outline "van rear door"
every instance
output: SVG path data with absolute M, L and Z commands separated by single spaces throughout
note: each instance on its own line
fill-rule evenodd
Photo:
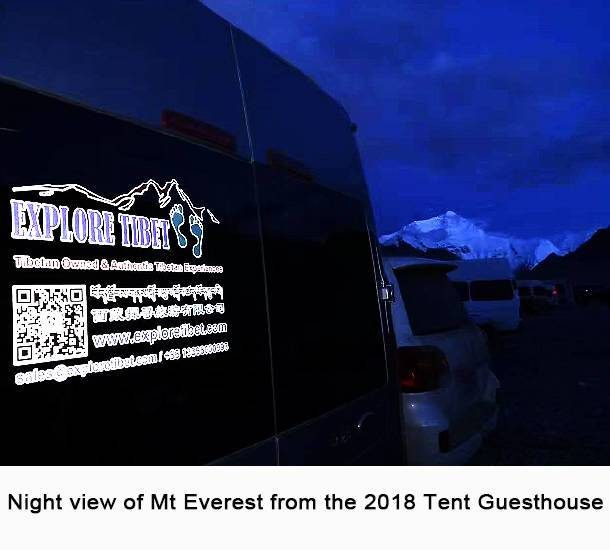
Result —
M 1 399 L 8 421 L 3 429 L 4 464 L 203 464 L 248 447 L 240 461 L 274 464 L 276 457 L 271 376 L 259 225 L 251 165 L 240 158 L 0 81 L 0 124 L 2 227 L 5 274 L 1 308 L 9 327 L 4 352 Z
M 399 444 L 398 431 L 392 431 L 398 417 L 394 385 L 388 383 L 384 342 L 370 240 L 362 205 L 359 201 L 311 182 L 301 181 L 267 166 L 257 165 L 256 175 L 260 196 L 265 263 L 267 281 L 280 464 L 386 463 L 398 460 L 390 446 Z

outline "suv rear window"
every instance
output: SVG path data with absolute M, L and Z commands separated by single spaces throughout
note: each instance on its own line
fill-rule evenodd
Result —
M 395 274 L 409 319 L 412 331 L 416 335 L 423 335 L 446 331 L 457 328 L 467 322 L 466 314 L 458 295 L 445 273 L 437 269 L 415 268 L 417 269 L 395 269 Z
M 519 287 L 518 289 L 518 293 L 520 297 L 526 297 L 531 296 L 531 291 L 530 287 Z
M 513 286 L 511 280 L 506 279 L 504 280 L 487 280 L 473 281 L 470 283 L 471 299 L 474 301 L 487 301 L 512 300 L 514 296 Z
M 467 282 L 461 281 L 454 281 L 453 285 L 458 294 L 461 301 L 469 301 L 470 297 L 469 290 L 469 286 Z

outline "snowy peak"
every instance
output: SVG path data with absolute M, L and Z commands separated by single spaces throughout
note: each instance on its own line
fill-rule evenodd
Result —
M 412 227 L 417 228 L 421 231 L 432 231 L 441 229 L 446 230 L 450 228 L 469 227 L 474 225 L 473 223 L 450 210 L 444 214 L 430 218 L 425 220 L 415 221 L 404 227 Z
M 542 238 L 522 239 L 486 231 L 481 224 L 463 217 L 453 211 L 448 212 L 428 219 L 411 222 L 396 232 L 381 236 L 380 243 L 384 246 L 399 247 L 405 243 L 422 251 L 443 248 L 464 259 L 506 258 L 514 269 L 522 267 L 532 268 L 552 253 L 559 255 L 567 253 L 581 243 L 580 235 L 572 234 L 563 240 L 559 248 L 551 240 Z

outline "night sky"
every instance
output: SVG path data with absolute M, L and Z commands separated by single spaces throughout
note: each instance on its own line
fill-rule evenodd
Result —
M 307 73 L 344 104 L 359 127 L 358 138 L 380 232 L 392 231 L 413 220 L 433 216 L 449 209 L 484 223 L 489 229 L 517 236 L 552 236 L 559 233 L 610 225 L 610 2 L 606 0 L 512 0 L 508 1 L 448 0 L 204 0 L 204 4 L 261 41 Z

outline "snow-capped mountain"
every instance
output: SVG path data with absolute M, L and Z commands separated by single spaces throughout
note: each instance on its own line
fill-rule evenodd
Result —
M 511 266 L 516 269 L 521 267 L 532 268 L 552 253 L 563 255 L 573 250 L 587 238 L 587 234 L 567 234 L 558 247 L 550 239 L 540 238 L 521 239 L 486 231 L 481 225 L 465 218 L 452 211 L 443 214 L 429 219 L 411 222 L 396 232 L 381 236 L 379 240 L 382 246 L 399 246 L 406 244 L 423 251 L 431 249 L 445 249 L 462 259 L 507 258 Z

